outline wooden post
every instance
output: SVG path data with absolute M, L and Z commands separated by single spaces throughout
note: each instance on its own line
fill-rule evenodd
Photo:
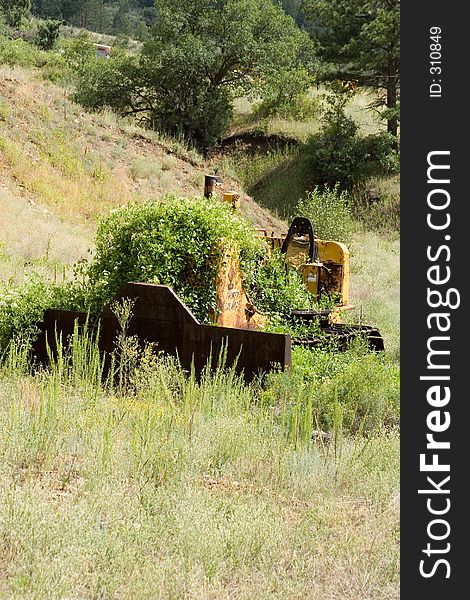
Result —
M 214 175 L 206 175 L 205 177 L 204 190 L 204 197 L 209 198 L 214 193 L 215 187 L 217 184 L 221 184 L 223 182 L 222 181 L 221 177 Z

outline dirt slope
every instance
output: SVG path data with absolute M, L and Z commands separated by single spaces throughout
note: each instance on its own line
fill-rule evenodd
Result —
M 0 67 L 0 176 L 3 184 L 18 201 L 27 201 L 30 207 L 46 207 L 51 214 L 69 223 L 94 225 L 96 216 L 106 214 L 111 208 L 131 202 L 161 197 L 168 193 L 180 196 L 202 196 L 205 175 L 210 173 L 206 164 L 200 156 L 175 142 L 164 139 L 153 133 L 119 120 L 110 112 L 95 114 L 87 113 L 69 99 L 69 92 L 51 83 L 40 80 L 30 71 Z M 281 222 L 243 193 L 243 212 L 256 226 L 278 231 L 285 228 Z M 240 184 L 223 176 L 224 182 L 220 192 L 230 189 L 240 190 Z

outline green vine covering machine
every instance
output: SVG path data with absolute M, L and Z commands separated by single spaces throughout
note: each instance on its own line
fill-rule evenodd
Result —
M 163 285 L 135 282 L 124 285 L 115 296 L 115 300 L 130 298 L 134 301 L 133 314 L 128 335 L 135 335 L 143 342 L 154 342 L 159 350 L 178 357 L 183 367 L 200 372 L 210 360 L 215 365 L 222 350 L 225 354 L 226 365 L 233 364 L 248 380 L 261 371 L 267 371 L 275 367 L 286 368 L 291 367 L 291 346 L 298 345 L 313 347 L 331 340 L 338 350 L 345 350 L 354 338 L 363 337 L 373 351 L 383 351 L 384 343 L 380 332 L 371 326 L 341 323 L 344 313 L 354 308 L 349 302 L 349 252 L 345 245 L 337 241 L 316 239 L 311 222 L 307 218 L 299 217 L 294 219 L 285 235 L 277 236 L 261 229 L 256 231 L 269 245 L 273 252 L 278 249 L 283 255 L 286 269 L 294 269 L 300 274 L 303 284 L 316 306 L 321 306 L 324 298 L 335 299 L 325 309 L 292 310 L 291 321 L 308 327 L 295 328 L 305 333 L 298 336 L 264 331 L 268 318 L 251 300 L 244 283 L 237 245 L 230 243 L 222 244 L 223 252 L 215 282 L 216 296 L 216 307 L 211 316 L 211 324 L 201 324 L 172 289 Z M 39 362 L 47 362 L 50 351 L 54 352 L 59 334 L 64 342 L 73 333 L 76 323 L 98 326 L 100 348 L 106 354 L 111 354 L 119 328 L 117 319 L 109 308 L 98 315 L 89 315 L 82 312 L 47 310 L 41 327 L 41 333 L 35 345 L 35 353 Z M 227 192 L 222 199 L 232 204 L 235 211 L 239 204 L 237 193 Z M 212 190 L 206 186 L 205 195 L 210 195 Z

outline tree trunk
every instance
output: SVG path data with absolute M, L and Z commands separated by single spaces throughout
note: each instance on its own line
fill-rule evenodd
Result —
M 386 105 L 388 109 L 395 109 L 397 104 L 397 88 L 398 84 L 397 59 L 390 59 L 388 63 L 387 95 Z M 387 121 L 387 131 L 397 138 L 398 128 L 398 116 L 392 116 Z

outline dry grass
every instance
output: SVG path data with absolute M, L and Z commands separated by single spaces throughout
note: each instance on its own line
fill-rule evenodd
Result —
M 362 322 L 366 324 L 373 324 L 379 327 L 384 337 L 387 353 L 399 360 L 400 306 L 400 294 L 399 290 L 400 272 L 400 243 L 398 238 L 390 239 L 376 233 L 365 232 L 356 234 L 352 247 L 351 268 L 351 303 L 356 306 L 355 319 L 362 314 Z
M 93 242 L 93 228 L 65 223 L 44 207 L 38 206 L 32 198 L 10 180 L 0 180 L 0 280 L 12 279 L 20 283 L 27 272 L 34 270 L 49 279 L 63 274 L 64 269 L 86 255 Z
M 262 126 L 267 135 L 282 135 L 296 140 L 302 143 L 306 142 L 310 136 L 319 131 L 321 114 L 309 121 L 302 122 L 275 117 L 258 121 L 251 112 L 255 101 L 250 101 L 244 97 L 236 101 L 234 105 L 234 121 L 232 127 L 232 133 L 239 133 Z M 376 96 L 372 93 L 366 92 L 360 92 L 353 97 L 346 107 L 346 113 L 354 119 L 358 126 L 360 134 L 365 135 L 376 133 L 383 128 L 377 112 L 367 109 Z M 319 100 L 319 107 L 327 92 L 323 86 L 310 91 L 311 97 Z
M 198 386 L 164 364 L 153 366 L 133 397 L 117 396 L 104 390 L 81 364 L 67 373 L 58 365 L 51 374 L 30 377 L 6 366 L 0 369 L 0 470 L 2 481 L 0 488 L 0 593 L 6 597 L 77 598 L 292 598 L 355 600 L 394 600 L 398 598 L 398 476 L 399 448 L 397 435 L 381 432 L 367 442 L 340 437 L 335 445 L 310 443 L 297 449 L 288 443 L 273 414 L 253 403 L 255 392 L 221 375 Z
M 48 82 L 36 80 L 32 72 L 2 67 L 0 71 L 0 116 L 2 127 L 0 138 L 0 167 L 4 178 L 16 181 L 34 200 L 70 222 L 94 222 L 95 216 L 105 214 L 116 206 L 173 193 L 182 196 L 200 196 L 203 191 L 204 176 L 210 167 L 193 151 L 187 149 L 181 144 L 117 119 L 112 113 L 92 114 L 83 111 L 68 98 L 67 91 Z M 255 205 L 249 197 L 243 196 L 243 202 L 258 225 L 274 220 L 268 212 Z M 224 189 L 239 189 L 239 185 L 231 179 L 224 177 Z M 273 222 L 274 230 L 280 225 Z

